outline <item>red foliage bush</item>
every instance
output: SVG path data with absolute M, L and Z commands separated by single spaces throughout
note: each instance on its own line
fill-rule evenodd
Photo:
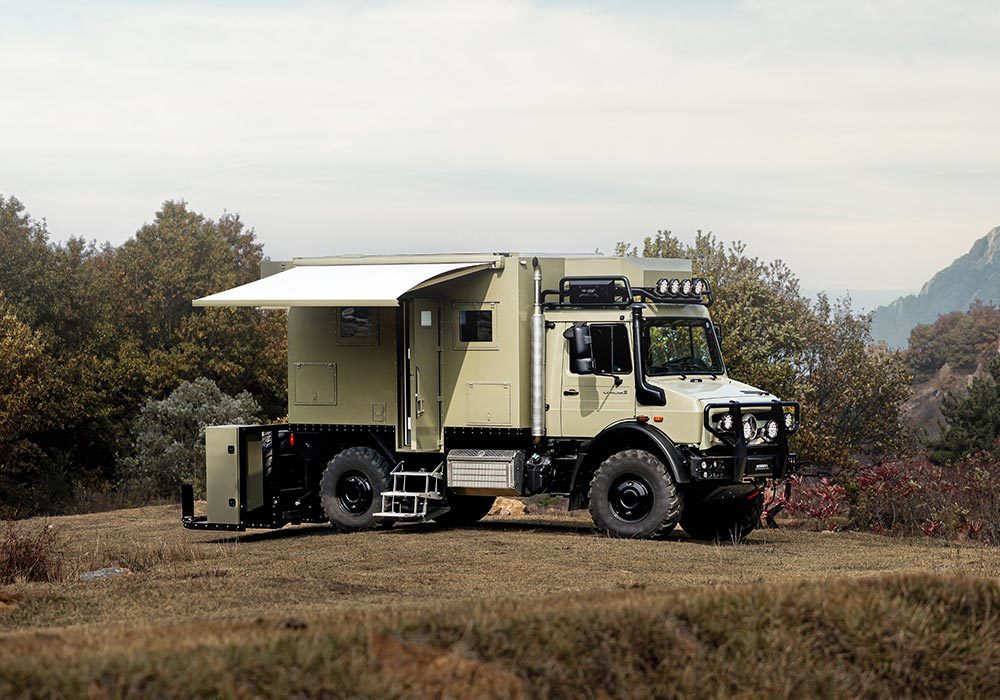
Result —
M 997 454 L 981 452 L 947 464 L 934 464 L 923 458 L 887 463 L 866 469 L 844 483 L 850 506 L 851 524 L 860 529 L 909 535 L 920 535 L 975 540 L 992 544 L 1000 542 L 1000 463 Z
M 840 523 L 846 520 L 849 513 L 849 505 L 844 487 L 827 477 L 815 478 L 808 478 L 800 476 L 793 476 L 788 480 L 790 488 L 771 482 L 765 492 L 765 503 L 767 508 L 771 509 L 780 504 L 781 510 L 786 514 L 796 518 L 806 518 L 814 520 L 818 529 L 838 529 Z
M 1000 458 L 993 452 L 981 452 L 948 464 L 935 464 L 923 458 L 879 464 L 852 474 L 843 473 L 834 478 L 795 476 L 784 482 L 770 484 L 765 494 L 766 509 L 779 509 L 794 518 L 813 519 L 819 529 L 837 529 L 843 525 L 876 533 L 972 540 L 995 545 L 1000 543 Z

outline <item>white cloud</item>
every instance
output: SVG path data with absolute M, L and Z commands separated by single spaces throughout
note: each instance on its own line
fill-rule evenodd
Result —
M 684 232 L 711 227 L 725 238 L 744 238 L 758 255 L 787 258 L 810 287 L 915 287 L 1000 220 L 996 192 L 1000 190 L 1000 12 L 994 2 L 803 3 L 778 0 L 714 5 L 637 6 L 482 2 L 416 2 L 233 6 L 178 5 L 108 6 L 87 16 L 0 24 L 0 189 L 23 198 L 35 214 L 47 216 L 54 232 L 122 240 L 150 216 L 163 198 L 182 197 L 210 215 L 225 209 L 243 212 L 274 256 L 437 249 L 610 249 L 615 239 L 637 239 L 661 226 Z

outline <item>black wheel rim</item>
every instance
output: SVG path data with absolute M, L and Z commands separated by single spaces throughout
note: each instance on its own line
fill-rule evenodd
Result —
M 608 493 L 610 507 L 614 515 L 619 519 L 625 522 L 638 522 L 647 516 L 652 510 L 654 499 L 652 490 L 646 481 L 636 475 L 626 475 L 617 479 L 612 485 Z
M 353 515 L 366 513 L 370 509 L 373 499 L 373 489 L 370 481 L 366 475 L 360 472 L 354 471 L 343 474 L 337 483 L 336 496 L 343 510 Z

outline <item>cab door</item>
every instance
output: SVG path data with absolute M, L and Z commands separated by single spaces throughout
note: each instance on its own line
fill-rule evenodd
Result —
M 416 451 L 440 451 L 441 444 L 440 364 L 441 360 L 440 305 L 437 300 L 425 299 L 415 299 L 410 302 L 408 318 L 409 394 L 409 413 L 412 441 L 410 448 Z
M 631 332 L 627 323 L 593 323 L 589 325 L 594 366 L 615 376 L 576 373 L 573 344 L 568 340 L 564 340 L 560 405 L 561 432 L 562 436 L 587 438 L 592 437 L 609 425 L 624 420 L 632 420 L 635 416 L 635 387 L 631 351 Z M 559 324 L 557 330 L 565 332 L 575 324 Z M 621 382 L 616 384 L 615 377 Z

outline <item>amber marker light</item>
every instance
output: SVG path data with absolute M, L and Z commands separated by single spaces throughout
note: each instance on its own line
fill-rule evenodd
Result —
M 663 416 L 654 416 L 652 420 L 656 423 L 662 423 L 664 419 Z
M 648 423 L 649 419 L 649 417 L 644 415 L 639 415 L 635 418 L 638 423 Z

